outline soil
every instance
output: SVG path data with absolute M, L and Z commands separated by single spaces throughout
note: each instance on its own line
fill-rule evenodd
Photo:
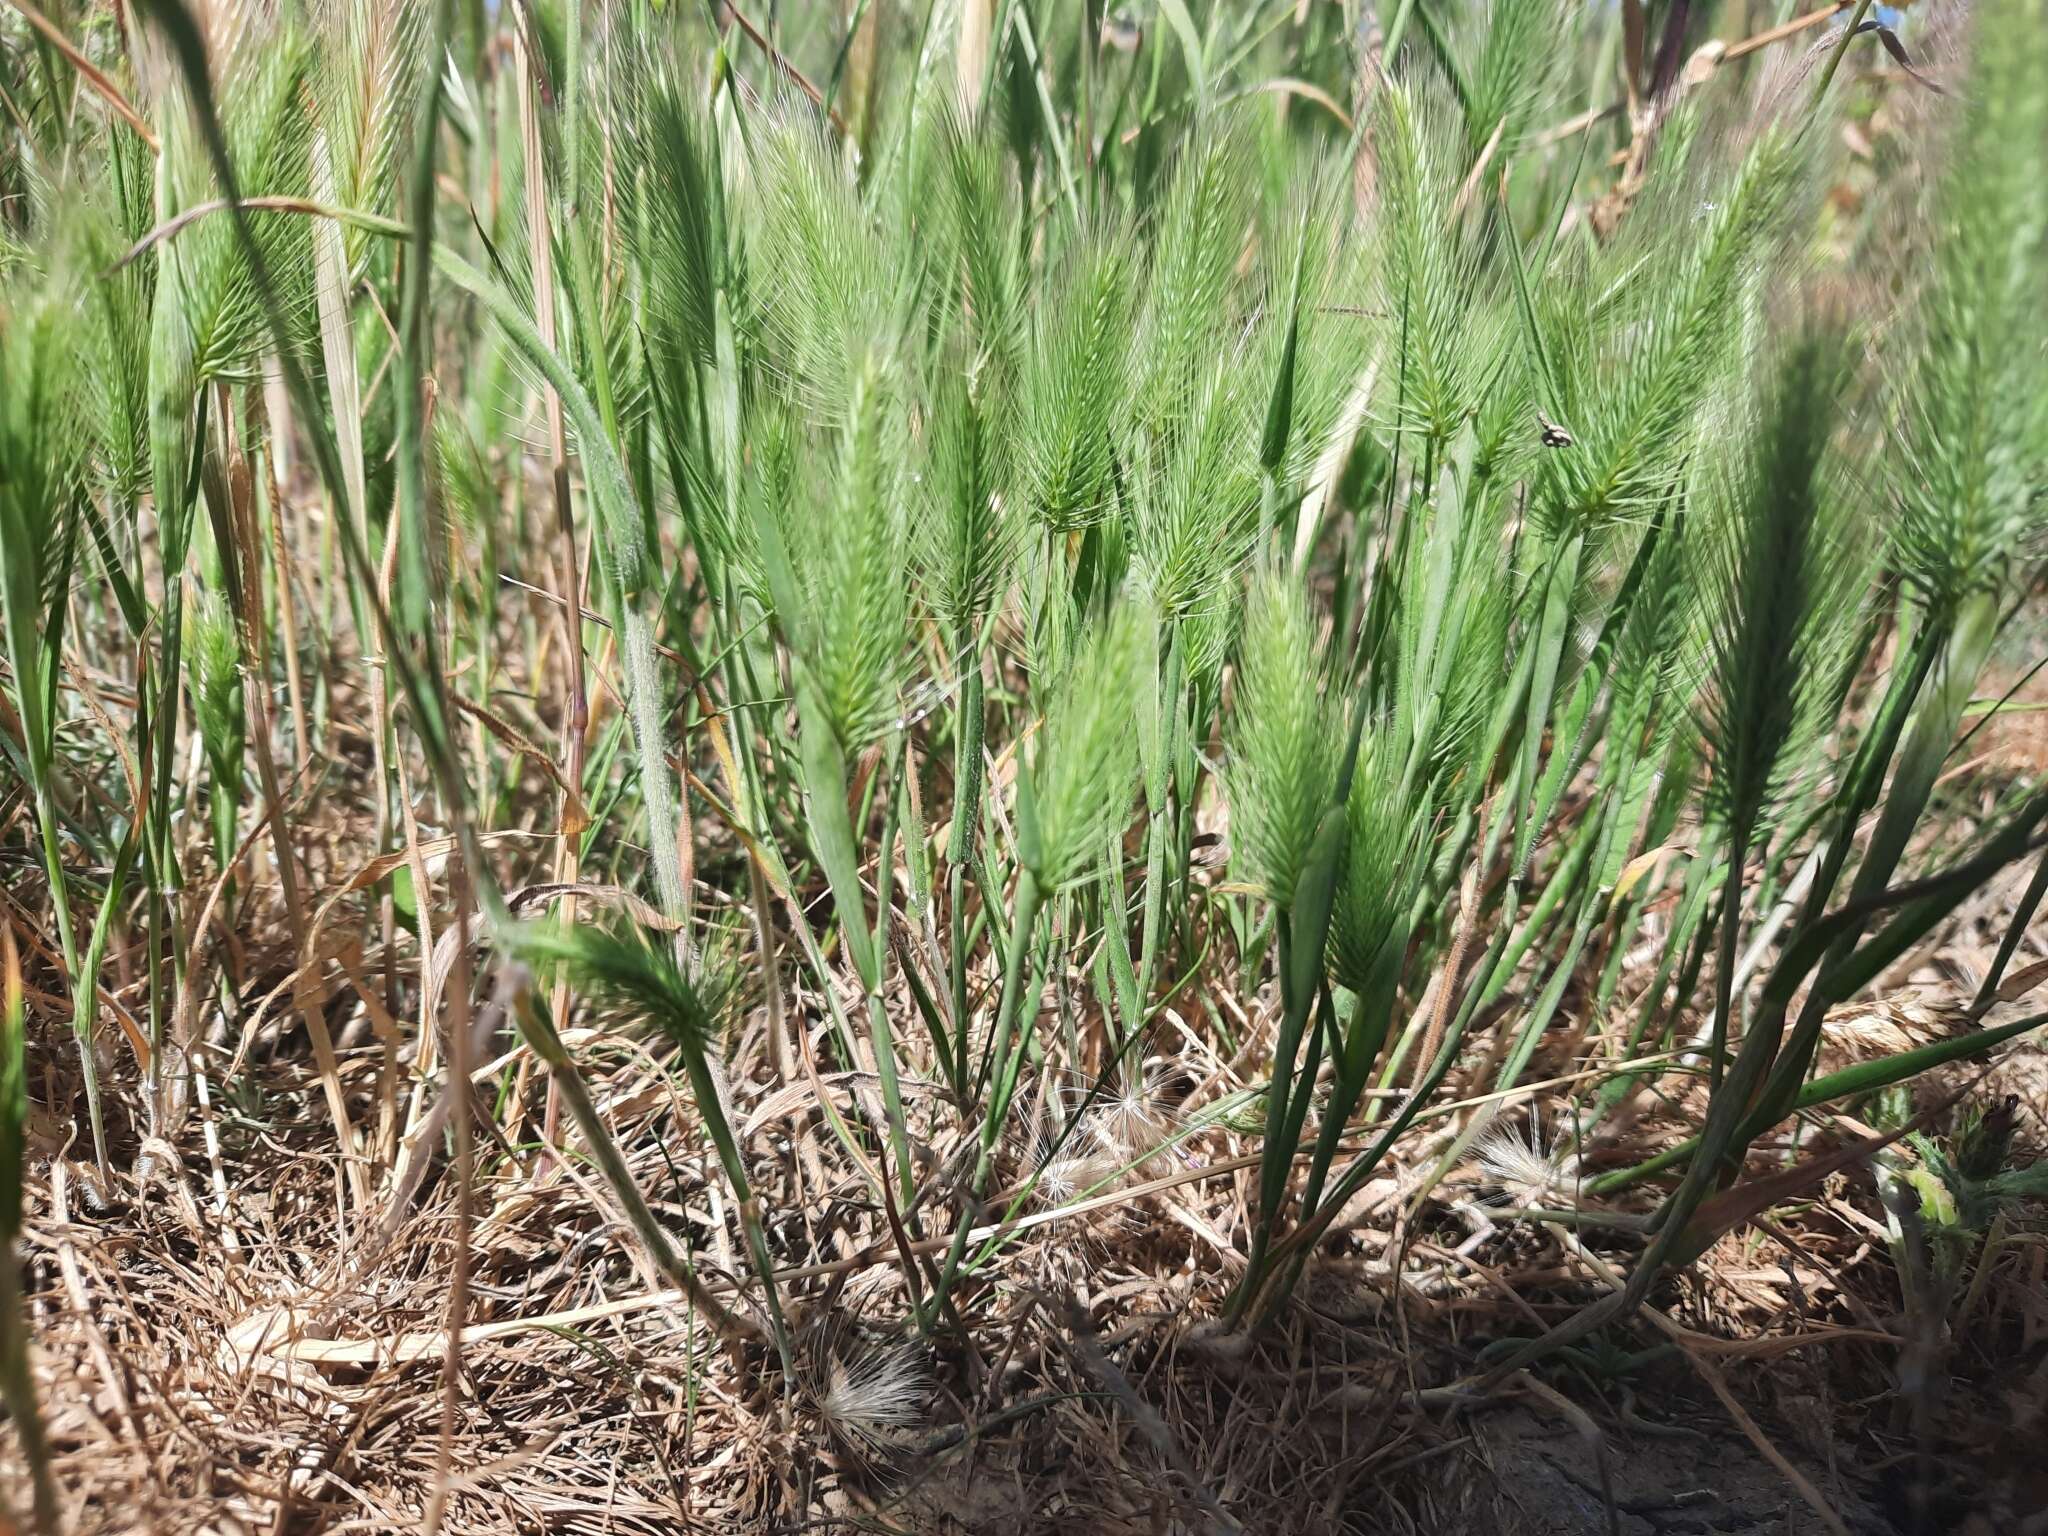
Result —
M 1592 1442 L 1568 1427 L 1517 1408 L 1494 1417 L 1474 1430 L 1477 1452 L 1491 1470 L 1496 1487 L 1493 1503 L 1504 1528 L 1535 1536 L 1757 1536 L 1819 1528 L 1818 1520 L 1783 1477 L 1754 1447 L 1737 1437 L 1672 1425 L 1655 1437 L 1625 1434 Z M 1888 1536 L 1893 1527 L 1845 1477 L 1833 1476 L 1801 1456 L 1792 1462 L 1820 1491 L 1855 1536 Z

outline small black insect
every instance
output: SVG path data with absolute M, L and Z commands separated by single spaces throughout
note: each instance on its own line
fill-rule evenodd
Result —
M 1538 418 L 1541 430 L 1541 441 L 1544 446 L 1550 448 L 1560 448 L 1572 446 L 1575 441 L 1571 433 L 1563 426 L 1546 418 L 1539 411 Z

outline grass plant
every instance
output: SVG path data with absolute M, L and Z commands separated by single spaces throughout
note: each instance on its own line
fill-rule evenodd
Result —
M 795 1391 L 813 1307 L 804 1211 L 774 1208 L 757 1094 L 786 1094 L 893 1256 L 907 1326 L 944 1351 L 1006 1304 L 1001 1264 L 1039 1180 L 1077 1209 L 1182 1136 L 1230 1137 L 1242 1184 L 1217 1305 L 1239 1327 L 1275 1319 L 1391 1157 L 1460 1095 L 1520 1096 L 1563 1039 L 1596 1076 L 1544 1144 L 1587 1201 L 1629 1194 L 1647 1241 L 1613 1294 L 1511 1349 L 1495 1379 L 1621 1320 L 1707 1246 L 1785 1127 L 2002 1046 L 2039 1018 L 1823 1071 L 1830 1008 L 1871 994 L 2012 868 L 2037 871 L 1975 991 L 1985 1020 L 2041 898 L 2048 784 L 1969 755 L 2001 647 L 2039 630 L 2048 453 L 2048 21 L 2038 0 L 1984 0 L 1931 36 L 1911 75 L 1838 23 L 1707 48 L 1710 18 L 1644 43 L 1642 7 L 1410 0 L 1395 5 L 971 0 L 805 7 L 392 1 L 155 0 L 0 15 L 0 749 L 9 988 L 0 1044 L 0 1159 L 18 1172 L 28 1095 L 77 1088 L 104 1176 L 143 1171 L 244 1058 L 233 1042 L 282 994 L 307 1034 L 346 1185 L 349 1244 L 396 1220 L 427 1164 L 461 1186 L 591 1164 L 644 1251 L 761 1380 Z M 679 1104 L 671 1140 L 721 1191 L 687 1243 L 614 1143 L 582 1053 L 607 1030 L 653 1051 Z M 1972 1234 L 2039 1186 L 1921 1139 L 1888 1151 L 1895 1245 L 1930 1223 Z M 44 1526 L 56 1512 L 15 1314 L 13 1178 L 0 1174 L 6 1384 Z M 1914 123 L 1889 180 L 1849 155 L 1878 113 Z M 1630 1139 L 1641 1103 L 1664 1094 L 1695 1116 L 1672 1145 Z M 1131 1104 L 1110 1156 L 1068 1145 Z M 719 1293 L 703 1250 L 742 1255 Z M 492 1063 L 493 1020 L 524 1043 Z

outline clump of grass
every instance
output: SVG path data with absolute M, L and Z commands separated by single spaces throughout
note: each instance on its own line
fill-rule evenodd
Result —
M 800 19 L 719 34 L 692 8 L 546 8 L 509 22 L 349 0 L 316 21 L 151 0 L 176 70 L 101 75 L 148 117 L 75 112 L 10 43 L 0 176 L 0 595 L 5 601 L 7 770 L 23 784 L 37 890 L 17 905 L 71 1020 L 98 1157 L 111 1167 L 92 1026 L 111 948 L 141 965 L 139 1054 L 163 1078 L 172 999 L 246 990 L 223 923 L 279 924 L 355 1199 L 365 1209 L 411 1160 L 444 1155 L 403 1103 L 467 1068 L 472 1004 L 511 1013 L 524 1045 L 488 1100 L 509 1145 L 563 1106 L 655 1262 L 755 1365 L 807 1375 L 791 1281 L 808 1225 L 772 1208 L 740 1100 L 788 1091 L 897 1264 L 917 1348 L 990 1316 L 985 1279 L 1014 1236 L 983 1204 L 1030 1116 L 1039 1216 L 1198 1131 L 1242 1138 L 1257 1165 L 1230 1316 L 1264 1316 L 1447 1084 L 1508 1099 L 1558 1039 L 1625 1066 L 1583 1094 L 1585 1139 L 1634 1091 L 1698 1068 L 1709 1092 L 1696 1139 L 1595 1186 L 1662 1181 L 1650 1246 L 1618 1298 L 1528 1347 L 1525 1360 L 1619 1314 L 1700 1249 L 1747 1149 L 1793 1114 L 2011 1038 L 1999 1033 L 1815 1077 L 1821 1023 L 2041 841 L 2042 785 L 1975 775 L 1968 802 L 1943 790 L 1986 658 L 2040 574 L 2043 195 L 2031 154 L 2048 116 L 2038 5 L 1981 6 L 1973 88 L 1944 107 L 1945 160 L 1909 271 L 1914 319 L 1839 318 L 1821 292 L 1870 275 L 1817 239 L 1845 110 L 1830 67 L 1799 105 L 1726 68 L 1620 123 L 1545 124 L 1621 60 L 1637 96 L 1672 82 L 1612 17 L 1529 3 L 1403 6 L 1376 60 L 1337 8 L 1170 7 L 1133 38 L 1081 7 L 975 7 L 921 31 L 878 2 L 846 37 Z M 635 1029 L 689 1094 L 760 1302 L 727 1308 L 636 1182 L 583 1078 L 577 1022 Z M 923 1404 L 895 1346 L 836 1358 L 808 1395 L 851 1448 L 897 1445 Z M 1479 1161 L 1523 1205 L 1571 1195 L 1586 1146 L 1482 1137 Z M 263 817 L 275 862 L 232 884 L 203 933 L 191 873 L 232 869 Z M 375 1071 L 341 1059 L 325 1021 L 344 997 L 373 1023 Z M 1216 1100 L 1179 1105 L 1138 1064 L 1166 1054 Z M 468 938 L 551 993 L 476 980 Z M 468 1108 L 446 1155 L 466 1190 Z

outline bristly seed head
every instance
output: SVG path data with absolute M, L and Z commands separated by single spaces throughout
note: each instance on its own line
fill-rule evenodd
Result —
M 1580 1155 L 1566 1144 L 1562 1134 L 1546 1142 L 1539 1111 L 1533 1105 L 1526 1129 L 1495 1122 L 1476 1141 L 1473 1152 L 1484 1183 L 1493 1192 L 1487 1196 L 1485 1204 L 1518 1208 L 1537 1208 L 1559 1203 L 1576 1204 L 1581 1176 Z
M 912 1341 L 864 1336 L 849 1328 L 826 1344 L 822 1389 L 817 1398 L 820 1416 L 830 1430 L 848 1448 L 872 1457 L 903 1447 L 911 1432 L 926 1420 L 931 1387 L 928 1367 Z
M 1165 1097 L 1163 1076 L 1129 1064 L 1118 1072 L 1117 1080 L 1091 1099 L 1086 1091 L 1072 1097 L 1064 1114 L 1047 1109 L 1031 1136 L 1030 1167 L 1037 1179 L 1034 1193 L 1042 1206 L 1059 1207 L 1119 1183 L 1150 1160 L 1173 1135 L 1175 1117 Z M 1079 1124 L 1072 1124 L 1069 1117 L 1079 1114 Z
M 1136 1163 L 1146 1159 L 1173 1135 L 1173 1114 L 1163 1095 L 1164 1084 L 1159 1075 L 1134 1065 L 1120 1072 L 1119 1079 L 1091 1113 L 1083 1130 L 1120 1163 Z

